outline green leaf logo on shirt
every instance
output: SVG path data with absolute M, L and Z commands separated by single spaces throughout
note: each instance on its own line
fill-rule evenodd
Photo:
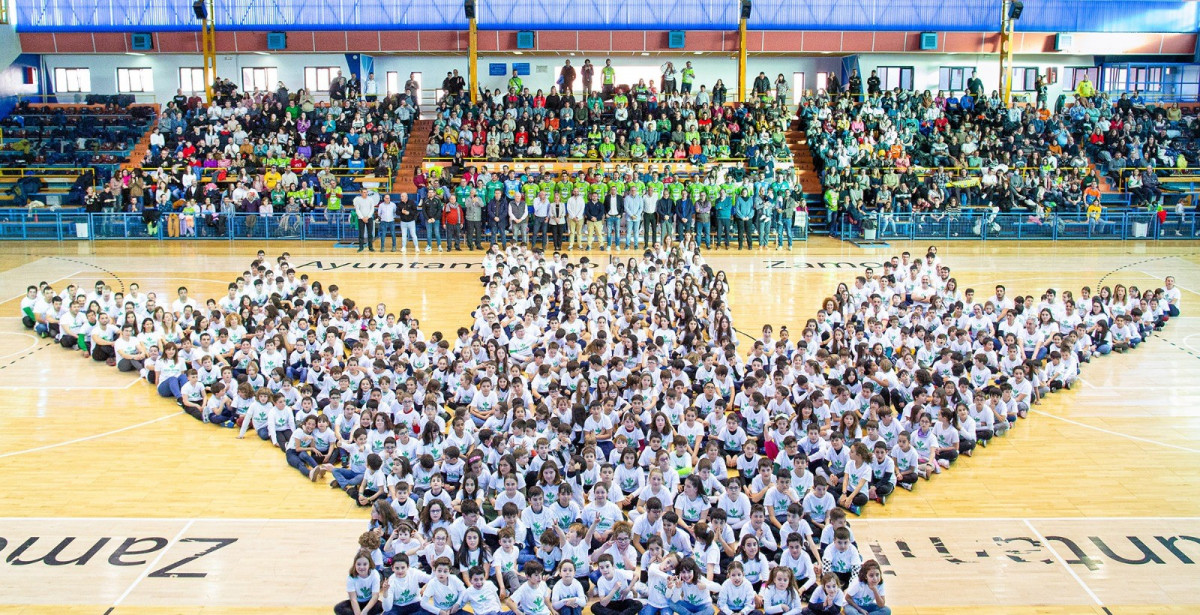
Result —
M 448 609 L 454 605 L 458 598 L 458 595 L 453 593 L 448 593 L 443 596 L 441 600 L 437 603 L 439 607 L 443 607 L 446 609 Z

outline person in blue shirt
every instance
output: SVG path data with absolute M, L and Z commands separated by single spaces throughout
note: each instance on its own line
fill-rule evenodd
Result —
M 751 230 L 753 226 L 753 220 L 755 212 L 754 207 L 755 197 L 751 194 L 742 194 L 737 197 L 734 205 L 733 216 L 737 229 L 739 250 L 745 249 L 744 245 L 748 247 L 752 247 L 752 243 Z
M 714 211 L 717 227 L 716 241 L 718 244 L 723 243 L 725 249 L 729 249 L 730 244 L 731 226 L 731 219 L 733 207 L 733 198 L 722 189 L 714 207 Z

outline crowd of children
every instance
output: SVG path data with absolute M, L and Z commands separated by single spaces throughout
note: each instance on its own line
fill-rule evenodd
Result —
M 603 264 L 516 246 L 490 248 L 483 258 L 485 292 L 467 328 L 427 336 L 409 310 L 361 305 L 295 271 L 286 252 L 272 263 L 262 251 L 224 296 L 199 303 L 181 286 L 174 300 L 164 301 L 132 284 L 124 294 L 99 281 L 94 288 L 31 286 L 21 305 L 24 325 L 82 355 L 142 376 L 199 421 L 253 433 L 285 453 L 286 462 L 311 481 L 325 480 L 371 512 L 369 526 L 358 542 L 338 614 L 455 615 L 469 605 L 475 614 L 580 615 L 586 606 L 596 615 L 780 615 L 889 612 L 880 565 L 861 557 L 847 518 L 872 500 L 884 504 L 897 485 L 909 490 L 1005 432 L 1043 396 L 1075 383 L 1081 364 L 1106 353 L 1132 349 L 1179 313 L 1180 291 L 1170 276 L 1159 290 L 1116 286 L 1011 298 L 1001 285 L 987 299 L 961 289 L 932 246 L 921 259 L 905 253 L 837 288 L 794 340 L 787 328 L 764 327 L 761 339 L 743 341 L 732 325 L 727 275 L 708 266 L 694 241 Z

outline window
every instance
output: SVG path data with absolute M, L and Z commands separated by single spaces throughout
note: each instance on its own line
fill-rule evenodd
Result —
M 305 67 L 305 88 L 313 93 L 320 92 L 328 92 L 330 88 L 330 84 L 340 73 L 340 69 L 336 67 Z
M 903 90 L 910 91 L 913 89 L 913 67 L 881 66 L 876 68 L 877 74 L 881 81 L 881 89 L 885 91 L 892 90 L 898 87 Z
M 55 68 L 55 89 L 60 92 L 91 92 L 90 77 L 90 69 L 86 68 Z
M 410 101 L 410 104 L 414 104 L 419 105 L 424 95 L 423 90 L 423 72 L 412 72 L 411 77 L 417 84 L 417 101 Z M 440 100 L 445 91 L 439 88 L 435 92 L 435 101 Z M 404 84 L 401 84 L 402 89 Z
M 205 92 L 205 81 L 203 68 L 189 67 L 181 67 L 179 70 L 179 87 L 183 92 L 188 93 Z
M 819 72 L 816 74 L 817 78 L 816 85 L 818 90 L 825 90 L 827 86 L 829 73 L 825 72 Z
M 399 78 L 399 73 L 396 71 L 388 71 L 386 74 L 386 94 L 389 96 L 403 92 L 402 91 L 402 85 Z
M 1036 82 L 1039 75 L 1039 69 L 1035 67 L 1014 67 L 1013 72 L 1012 91 L 1017 92 L 1031 92 L 1036 91 Z
M 153 69 L 149 68 L 117 68 L 118 93 L 141 93 L 153 91 Z
M 1124 67 L 1107 67 L 1105 75 L 1105 86 L 1107 91 L 1125 91 L 1127 88 L 1127 69 Z
M 1065 81 L 1063 85 L 1064 89 L 1069 91 L 1073 91 L 1077 88 L 1078 83 L 1082 82 L 1085 76 L 1093 83 L 1093 85 L 1098 87 L 1099 79 L 1099 67 L 1067 67 L 1065 70 Z
M 941 67 L 939 73 L 939 82 L 938 89 L 952 91 L 961 91 L 967 89 L 967 82 L 970 73 L 966 67 Z
M 243 82 L 242 87 L 244 91 L 263 90 L 271 90 L 278 82 L 277 67 L 267 67 L 249 68 L 243 68 Z
M 1129 70 L 1129 89 L 1145 92 L 1158 92 L 1162 90 L 1163 76 L 1163 69 L 1160 67 L 1131 67 Z
M 804 94 L 806 87 L 805 76 L 805 72 L 793 72 L 793 82 L 792 86 L 793 100 L 799 100 Z

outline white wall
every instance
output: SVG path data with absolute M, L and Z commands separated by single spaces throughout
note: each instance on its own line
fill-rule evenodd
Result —
M 911 66 L 914 70 L 914 90 L 921 91 L 928 89 L 937 92 L 941 67 L 964 67 L 976 69 L 979 77 L 984 83 L 986 92 L 999 89 L 1000 64 L 998 55 L 978 54 L 864 54 L 859 56 L 860 69 L 864 82 L 871 70 L 881 66 Z M 1048 87 L 1048 102 L 1053 105 L 1055 98 L 1065 89 L 1066 67 L 1095 66 L 1095 56 L 1077 56 L 1057 54 L 1037 54 L 1033 55 L 1015 55 L 1013 65 L 1019 67 L 1038 68 L 1040 74 L 1045 75 L 1048 68 L 1056 68 L 1059 76 L 1059 82 Z M 966 77 L 970 77 L 970 71 L 966 71 Z
M 93 93 L 115 93 L 117 89 L 117 67 L 150 67 L 154 69 L 154 95 L 159 103 L 169 99 L 179 86 L 179 67 L 202 67 L 201 55 L 152 54 L 148 55 L 103 54 L 97 55 L 43 55 L 46 71 L 53 77 L 55 67 L 89 67 Z M 877 66 L 912 66 L 914 70 L 914 88 L 937 90 L 940 66 L 976 67 L 988 90 L 998 87 L 999 64 L 997 55 L 953 54 L 861 54 L 859 60 L 864 79 Z M 305 66 L 337 66 L 349 75 L 345 54 L 290 54 L 262 55 L 251 53 L 218 56 L 218 74 L 240 84 L 243 67 L 276 67 L 280 78 L 292 91 L 303 86 Z M 488 64 L 502 61 L 510 74 L 513 62 L 529 62 L 532 74 L 523 78 L 524 84 L 535 90 L 541 88 L 547 91 L 557 78 L 557 72 L 567 57 L 578 68 L 588 56 L 600 69 L 606 56 L 526 55 L 503 54 L 479 57 L 480 83 L 485 88 L 502 87 L 509 78 L 488 76 Z M 374 56 L 376 77 L 383 92 L 387 71 L 398 71 L 401 86 L 411 71 L 421 71 L 425 88 L 438 88 L 447 72 L 456 69 L 465 76 L 468 62 L 464 56 L 382 56 Z M 804 89 L 818 89 L 817 72 L 840 71 L 841 57 L 832 55 L 783 57 L 751 55 L 747 64 L 747 88 L 761 70 L 773 81 L 781 73 L 791 82 L 795 72 L 804 72 Z M 698 83 L 710 87 L 720 77 L 732 91 L 736 80 L 736 58 L 723 55 L 640 56 L 636 55 L 612 56 L 614 65 L 656 67 L 670 59 L 679 67 L 692 60 Z M 1058 67 L 1061 83 L 1051 86 L 1050 101 L 1062 90 L 1066 67 L 1094 65 L 1093 56 L 1045 55 L 1016 56 L 1014 66 L 1038 67 L 1043 74 L 1048 67 Z M 139 101 L 150 102 L 148 97 L 139 97 Z

